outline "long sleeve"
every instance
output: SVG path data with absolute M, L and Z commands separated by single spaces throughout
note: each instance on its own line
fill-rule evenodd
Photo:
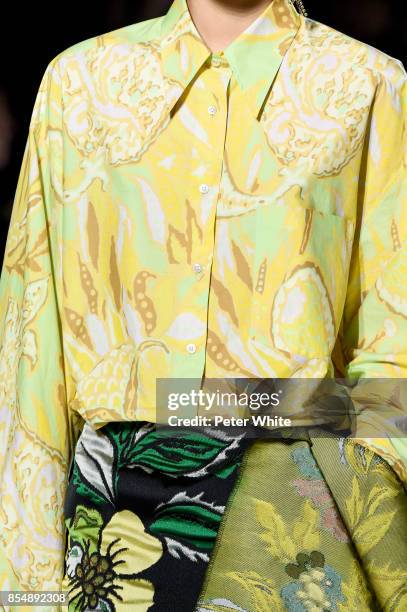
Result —
M 14 200 L 0 283 L 0 510 L 0 590 L 59 590 L 62 577 L 65 541 L 63 506 L 67 474 L 72 452 L 75 423 L 68 410 L 66 368 L 63 351 L 59 301 L 62 281 L 58 263 L 62 247 L 61 240 L 62 141 L 62 103 L 56 57 L 46 69 L 36 97 Z
M 401 478 L 407 482 L 407 440 L 402 433 L 402 424 L 406 417 L 407 401 L 407 246 L 407 74 L 401 62 L 392 58 L 386 71 L 376 72 L 377 87 L 368 125 L 358 186 L 358 215 L 340 338 L 345 358 L 345 376 L 360 382 L 353 389 L 352 398 L 357 410 L 360 414 L 357 431 L 362 441 L 386 458 Z

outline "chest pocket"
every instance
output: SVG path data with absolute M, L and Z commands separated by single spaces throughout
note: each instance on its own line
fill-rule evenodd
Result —
M 303 356 L 308 358 L 329 356 L 333 349 L 343 310 L 354 231 L 354 222 L 341 216 L 298 205 L 279 205 L 273 202 L 256 209 L 254 245 L 254 281 L 252 307 L 250 322 L 250 332 L 257 342 L 282 352 L 286 357 Z

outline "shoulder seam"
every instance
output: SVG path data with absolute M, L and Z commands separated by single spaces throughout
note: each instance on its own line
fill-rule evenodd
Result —
M 125 34 L 126 31 L 130 32 L 132 28 L 136 30 L 139 28 L 142 30 L 144 26 L 148 30 L 147 26 L 152 26 L 159 23 L 164 17 L 160 16 L 139 22 L 137 22 L 109 31 L 100 33 L 78 41 L 63 49 L 49 61 L 48 65 L 52 64 L 54 61 L 58 61 L 73 54 L 83 46 L 87 44 L 96 46 L 98 40 L 100 41 L 117 36 L 119 41 L 120 33 Z M 156 37 L 147 33 L 138 40 L 137 37 L 132 41 L 128 40 L 134 44 L 136 44 L 156 40 Z

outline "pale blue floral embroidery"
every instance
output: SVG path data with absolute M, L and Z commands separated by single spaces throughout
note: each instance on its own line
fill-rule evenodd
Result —
M 296 448 L 298 449 L 293 450 L 291 454 L 301 473 L 304 477 L 312 479 L 322 479 L 322 475 L 309 448 L 308 447 Z
M 286 608 L 290 612 L 306 612 L 310 609 L 319 610 L 322 612 L 337 612 L 337 602 L 344 602 L 345 598 L 342 592 L 341 586 L 342 580 L 340 575 L 330 566 L 324 564 L 324 556 L 319 551 L 315 551 L 310 555 L 302 553 L 296 557 L 302 560 L 297 564 L 288 564 L 285 569 L 289 575 L 297 575 L 296 580 L 288 584 L 281 590 L 280 594 Z

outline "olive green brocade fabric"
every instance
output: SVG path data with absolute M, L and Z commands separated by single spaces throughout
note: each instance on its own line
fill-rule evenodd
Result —
M 256 441 L 246 452 L 239 478 L 224 514 L 196 610 L 200 612 L 225 612 L 229 610 L 244 612 L 286 611 L 357 612 L 373 611 L 400 612 L 407 610 L 407 498 L 405 489 L 387 463 L 374 453 L 351 440 L 326 437 L 311 438 L 291 441 Z

